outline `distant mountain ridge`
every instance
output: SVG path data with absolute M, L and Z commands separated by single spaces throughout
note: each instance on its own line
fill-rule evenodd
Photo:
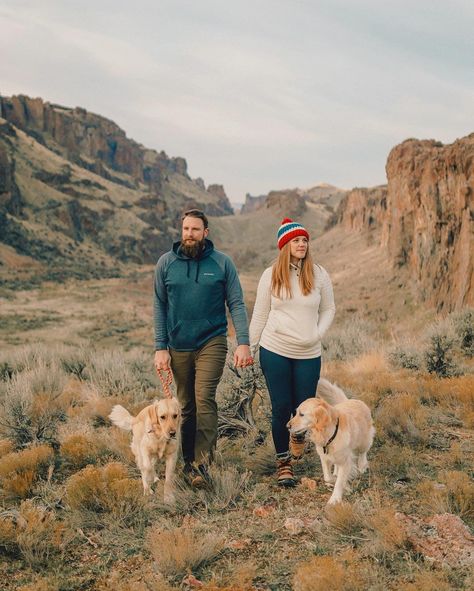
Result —
M 0 242 L 12 247 L 18 252 L 57 267 L 58 272 L 77 274 L 77 265 L 84 267 L 81 276 L 94 269 L 98 274 L 117 271 L 117 265 L 130 262 L 139 263 L 154 262 L 176 237 L 179 218 L 184 208 L 199 207 L 211 215 L 233 215 L 233 210 L 222 186 L 216 184 L 206 187 L 202 179 L 193 180 L 188 176 L 186 160 L 180 157 L 170 158 L 165 153 L 149 149 L 128 138 L 123 130 L 110 120 L 80 108 L 68 108 L 24 96 L 0 97 Z M 71 265 L 72 252 L 76 261 Z

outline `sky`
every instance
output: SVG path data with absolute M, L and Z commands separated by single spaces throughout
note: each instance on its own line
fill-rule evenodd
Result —
M 190 176 L 203 178 L 207 184 L 222 183 L 232 202 L 244 202 L 246 192 L 256 196 L 278 188 L 307 188 L 324 181 L 345 189 L 386 183 L 385 164 L 390 149 L 407 138 L 434 139 L 449 143 L 474 131 L 474 2 L 467 0 L 230 0 L 0 0 L 0 95 L 24 94 L 72 107 L 79 106 L 115 121 L 134 140 L 172 156 L 186 157 Z

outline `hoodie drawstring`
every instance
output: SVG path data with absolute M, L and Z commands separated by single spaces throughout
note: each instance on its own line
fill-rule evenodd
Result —
M 197 284 L 198 282 L 198 278 L 200 262 L 198 258 L 197 260 L 196 270 L 195 281 Z

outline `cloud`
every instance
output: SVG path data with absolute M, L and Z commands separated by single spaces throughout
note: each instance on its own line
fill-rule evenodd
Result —
M 237 4 L 216 1 L 144 0 L 130 4 L 121 0 L 84 0 L 74 3 L 46 0 L 39 4 L 30 0 L 4 0 L 0 13 L 0 53 L 9 58 L 0 61 L 2 94 L 25 93 L 73 106 L 80 105 L 116 121 L 132 137 L 145 145 L 186 157 L 192 174 L 224 184 L 231 197 L 238 198 L 247 192 L 258 193 L 282 186 L 308 185 L 321 180 L 345 186 L 378 184 L 384 180 L 384 163 L 391 146 L 407 137 L 433 137 L 448 142 L 472 131 L 474 101 L 470 60 L 473 50 L 469 25 L 474 14 L 471 3 L 461 0 L 445 3 L 433 0 L 387 2 L 328 0 L 289 2 L 282 0 L 242 0 Z

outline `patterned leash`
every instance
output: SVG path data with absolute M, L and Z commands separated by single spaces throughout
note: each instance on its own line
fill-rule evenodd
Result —
M 173 377 L 171 369 L 167 369 L 169 370 L 157 370 L 158 375 L 160 379 L 164 393 L 167 398 L 172 398 L 172 394 L 170 389 L 170 385 L 172 384 Z M 166 378 L 162 374 L 166 372 L 167 375 Z

